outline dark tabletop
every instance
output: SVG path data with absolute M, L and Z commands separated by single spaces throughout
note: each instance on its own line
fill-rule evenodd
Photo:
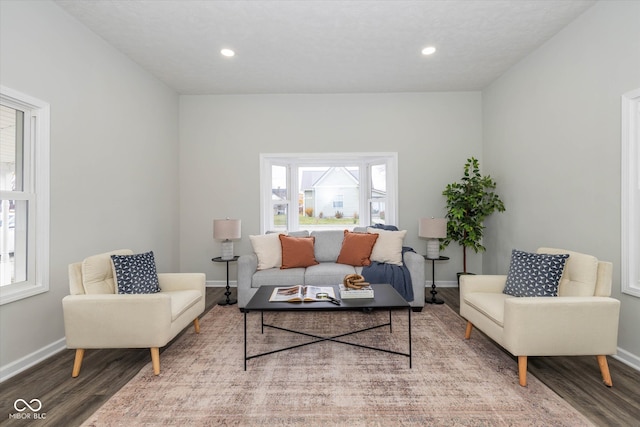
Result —
M 348 299 L 341 300 L 341 305 L 339 306 L 329 302 L 322 301 L 302 302 L 270 302 L 269 299 L 273 291 L 276 286 L 261 286 L 245 307 L 246 311 L 256 310 L 259 311 L 291 311 L 295 310 L 306 311 L 352 310 L 367 308 L 376 309 L 391 309 L 410 308 L 409 304 L 390 284 L 375 284 L 371 285 L 374 290 L 374 298 Z M 337 299 L 340 299 L 339 287 L 336 284 L 333 288 Z

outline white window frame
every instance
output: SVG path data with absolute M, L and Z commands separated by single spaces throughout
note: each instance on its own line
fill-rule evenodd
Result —
M 27 231 L 28 238 L 26 251 L 27 269 L 27 280 L 6 285 L 0 287 L 0 305 L 6 304 L 49 291 L 49 220 L 50 204 L 49 200 L 50 178 L 50 107 L 48 103 L 4 86 L 0 86 L 0 103 L 15 109 L 25 112 L 25 127 L 24 144 L 25 148 L 24 163 L 26 176 L 23 191 L 15 191 L 0 192 L 1 199 L 29 200 Z
M 622 219 L 621 235 L 622 249 L 621 265 L 622 269 L 622 292 L 633 296 L 640 297 L 640 88 L 622 95 L 621 163 L 622 189 L 621 193 Z
M 271 172 L 274 165 L 287 167 L 287 200 L 279 203 L 288 205 L 288 218 L 287 231 L 295 231 L 299 229 L 298 215 L 291 213 L 297 212 L 298 200 L 298 166 L 333 166 L 358 165 L 360 169 L 360 212 L 365 213 L 360 215 L 360 226 L 368 226 L 370 217 L 371 196 L 371 179 L 369 173 L 369 165 L 386 163 L 386 175 L 385 222 L 394 225 L 398 224 L 397 152 L 384 152 L 382 153 L 260 153 L 260 175 L 261 179 L 260 202 L 260 232 L 264 233 L 271 230 L 273 222 L 272 181 Z

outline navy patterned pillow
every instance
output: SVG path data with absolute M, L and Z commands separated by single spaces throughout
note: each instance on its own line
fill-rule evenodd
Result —
M 113 262 L 117 287 L 117 293 L 122 294 L 147 294 L 160 292 L 159 284 L 153 252 L 151 251 L 146 253 L 130 255 L 110 255 Z
M 558 285 L 564 269 L 565 263 L 570 254 L 556 254 L 558 255 L 529 253 L 513 249 L 505 287 L 502 293 L 518 297 L 530 297 L 547 296 L 552 297 L 558 295 Z

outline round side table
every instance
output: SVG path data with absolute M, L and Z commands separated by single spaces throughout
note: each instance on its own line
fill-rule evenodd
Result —
M 239 256 L 235 256 L 231 259 L 223 259 L 220 257 L 216 257 L 211 260 L 214 262 L 226 262 L 226 291 L 225 293 L 226 299 L 223 299 L 218 302 L 218 305 L 224 306 L 227 305 L 232 305 L 237 303 L 237 299 L 230 299 L 230 294 L 231 294 L 230 290 L 229 281 L 229 262 L 233 262 L 238 260 Z

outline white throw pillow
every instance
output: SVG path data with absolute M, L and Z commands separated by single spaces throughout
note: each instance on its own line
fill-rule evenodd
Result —
M 270 234 L 258 235 L 251 235 L 249 236 L 253 249 L 257 256 L 258 260 L 258 270 L 263 270 L 273 268 L 279 268 L 282 264 L 282 252 L 281 243 L 279 237 L 280 233 L 268 233 Z
M 397 265 L 403 265 L 402 260 L 402 250 L 404 238 L 407 232 L 406 230 L 398 231 L 391 231 L 369 227 L 366 232 L 379 234 L 371 254 L 370 259 L 372 261 Z

